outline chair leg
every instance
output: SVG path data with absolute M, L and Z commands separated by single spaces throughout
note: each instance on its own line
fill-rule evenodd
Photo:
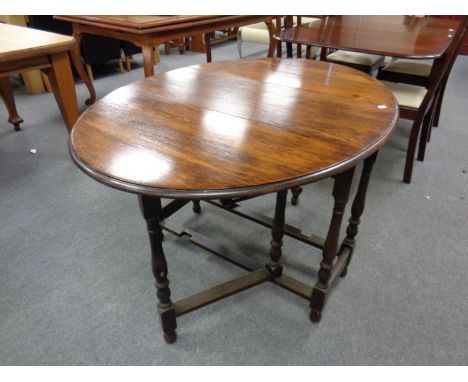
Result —
M 118 61 L 119 69 L 120 73 L 123 74 L 124 72 L 123 60 L 121 57 Z
M 18 115 L 15 102 L 11 84 L 9 77 L 0 77 L 0 95 L 4 102 L 7 109 L 9 115 L 8 122 L 14 125 L 15 132 L 20 130 L 20 124 L 24 120 Z
M 237 46 L 239 57 L 242 58 L 242 28 L 239 28 L 237 34 Z
M 447 81 L 448 80 L 445 80 L 442 86 L 438 95 L 436 104 L 435 115 L 433 125 L 436 127 L 438 127 L 441 108 L 443 100 L 444 93 Z
M 307 59 L 311 59 L 311 50 L 312 46 L 311 45 L 307 45 L 306 48 L 306 53 L 305 58 Z
M 204 38 L 206 53 L 206 57 L 207 63 L 211 63 L 212 61 L 211 42 L 211 33 L 206 33 L 204 34 Z
M 404 173 L 403 182 L 409 184 L 411 183 L 412 172 L 413 168 L 415 154 L 416 146 L 419 134 L 421 127 L 422 121 L 417 118 L 413 124 L 408 145 Z
M 428 137 L 430 132 L 433 119 L 432 117 L 434 114 L 432 110 L 430 110 L 424 118 L 421 133 L 417 158 L 418 161 L 424 161 L 426 146 L 426 145 L 428 141 Z
M 296 52 L 297 58 L 302 58 L 302 46 L 301 44 L 297 44 L 296 47 Z
M 164 49 L 165 55 L 170 55 L 171 53 L 170 45 L 170 41 L 166 42 L 164 44 Z
M 127 71 L 129 71 L 130 73 L 131 69 L 131 56 L 127 56 L 129 57 L 125 57 L 125 62 Z
M 287 57 L 288 58 L 292 58 L 293 56 L 292 50 L 293 46 L 292 48 L 292 43 L 288 42 L 286 43 Z

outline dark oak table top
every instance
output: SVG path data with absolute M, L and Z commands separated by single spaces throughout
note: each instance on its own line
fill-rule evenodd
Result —
M 310 60 L 250 59 L 192 66 L 175 70 L 128 85 L 114 91 L 89 108 L 78 120 L 70 136 L 70 152 L 77 165 L 89 175 L 107 185 L 129 192 L 174 198 L 212 198 L 262 194 L 307 183 L 342 172 L 376 151 L 384 144 L 397 124 L 398 108 L 396 100 L 386 87 L 367 75 L 343 66 Z
M 443 54 L 449 45 L 452 37 L 459 24 L 459 20 L 454 20 L 426 17 L 404 16 L 332 16 L 322 19 L 322 23 L 306 24 L 286 29 L 274 37 L 282 41 L 312 45 L 328 48 L 333 48 L 403 58 L 438 58 Z

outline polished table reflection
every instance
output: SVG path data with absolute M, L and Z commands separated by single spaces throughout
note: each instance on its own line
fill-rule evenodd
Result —
M 90 98 L 85 102 L 89 105 L 96 101 L 96 94 L 92 83 L 82 66 L 80 44 L 83 34 L 89 34 L 113 38 L 130 42 L 142 49 L 144 72 L 145 78 L 154 75 L 154 69 L 155 61 L 153 52 L 155 47 L 159 50 L 159 45 L 168 41 L 186 37 L 204 35 L 207 62 L 211 62 L 211 56 L 210 33 L 219 30 L 223 30 L 261 22 L 265 22 L 270 36 L 270 44 L 268 52 L 268 58 L 274 54 L 275 44 L 273 37 L 275 30 L 272 20 L 272 16 L 238 15 L 173 15 L 169 16 L 153 15 L 127 16 L 105 15 L 64 15 L 54 17 L 72 24 L 73 36 L 78 42 L 73 51 L 73 58 L 75 66 L 90 92 Z
M 459 25 L 459 21 L 455 20 L 426 17 L 404 16 L 330 16 L 322 19 L 321 23 L 306 24 L 286 29 L 277 34 L 275 38 L 284 42 L 300 44 L 388 56 L 399 58 L 411 58 L 416 59 L 441 57 L 448 47 L 455 31 Z
M 311 320 L 318 323 L 328 293 L 337 278 L 345 275 L 353 252 L 360 218 L 363 212 L 368 182 L 379 148 L 388 140 L 398 122 L 398 107 L 392 94 L 379 82 L 356 70 L 329 63 L 306 60 L 250 59 L 193 66 L 175 70 L 122 87 L 101 99 L 81 116 L 70 135 L 70 152 L 75 163 L 87 174 L 96 180 L 111 187 L 138 194 L 142 213 L 146 222 L 151 244 L 152 264 L 165 340 L 170 343 L 176 340 L 176 317 L 266 281 L 270 281 L 308 300 Z M 192 201 L 194 212 L 201 212 L 200 199 L 226 210 L 272 228 L 270 255 L 265 264 L 258 264 L 249 256 L 235 253 L 216 242 L 186 228 L 177 226 L 167 218 Z M 248 271 L 246 275 L 181 300 L 172 303 L 166 261 L 162 245 L 163 229 L 181 236 L 188 236 L 192 243 Z M 289 190 L 329 177 L 334 177 L 333 197 L 334 206 L 327 238 L 302 234 L 300 230 L 285 223 L 286 196 Z M 312 287 L 283 274 L 282 257 L 282 239 L 285 234 L 323 250 L 317 283 Z M 239 206 L 242 200 L 276 192 L 276 205 L 273 219 L 250 214 Z M 341 223 L 355 173 L 355 166 L 364 163 L 344 240 L 339 244 Z M 173 199 L 163 206 L 160 198 Z

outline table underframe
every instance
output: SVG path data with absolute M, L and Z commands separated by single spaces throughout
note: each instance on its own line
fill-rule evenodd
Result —
M 143 195 L 139 196 L 141 212 L 146 221 L 151 247 L 152 270 L 155 277 L 159 312 L 166 342 L 173 343 L 176 339 L 176 318 L 190 312 L 267 281 L 271 282 L 309 301 L 310 305 L 310 320 L 316 324 L 320 321 L 327 295 L 340 276 L 345 276 L 354 251 L 360 218 L 364 210 L 367 189 L 371 172 L 377 156 L 376 152 L 364 160 L 358 187 L 352 204 L 351 213 L 344 240 L 338 245 L 342 222 L 355 171 L 354 167 L 334 176 L 333 196 L 334 204 L 329 230 L 325 239 L 312 235 L 304 235 L 300 229 L 285 223 L 285 214 L 288 189 L 276 192 L 275 214 L 273 219 L 244 209 L 239 203 L 248 198 L 226 199 L 221 201 L 207 200 L 208 203 L 272 229 L 269 259 L 265 265 L 243 254 L 238 253 L 217 242 L 189 229 L 182 228 L 166 220 L 190 202 L 190 199 L 175 199 L 162 207 L 161 198 Z M 180 237 L 188 237 L 191 243 L 247 271 L 245 275 L 215 286 L 175 302 L 170 299 L 171 293 L 169 288 L 168 269 L 163 249 L 163 229 Z M 281 260 L 282 254 L 282 237 L 286 235 L 323 250 L 317 280 L 314 286 L 306 284 L 284 274 Z M 201 212 L 199 200 L 194 200 L 193 210 L 197 213 Z

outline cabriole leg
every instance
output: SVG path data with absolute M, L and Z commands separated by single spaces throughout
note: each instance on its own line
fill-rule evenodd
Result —
M 177 325 L 174 307 L 170 297 L 171 293 L 169 287 L 169 281 L 167 277 L 168 273 L 167 264 L 162 246 L 162 229 L 160 226 L 160 220 L 162 213 L 161 199 L 157 197 L 140 196 L 139 198 L 141 211 L 146 222 L 151 246 L 151 253 L 152 271 L 156 281 L 157 297 L 159 301 L 158 308 L 164 333 L 164 338 L 167 343 L 174 343 L 177 337 L 176 332 Z
M 318 273 L 318 280 L 313 289 L 310 301 L 310 317 L 311 321 L 316 323 L 320 321 L 323 308 L 325 301 L 326 295 L 330 287 L 330 281 L 332 274 L 334 260 L 337 255 L 338 242 L 344 213 L 353 179 L 354 167 L 336 176 L 333 189 L 334 205 L 332 217 L 322 254 L 322 260 L 320 264 L 320 269 Z

